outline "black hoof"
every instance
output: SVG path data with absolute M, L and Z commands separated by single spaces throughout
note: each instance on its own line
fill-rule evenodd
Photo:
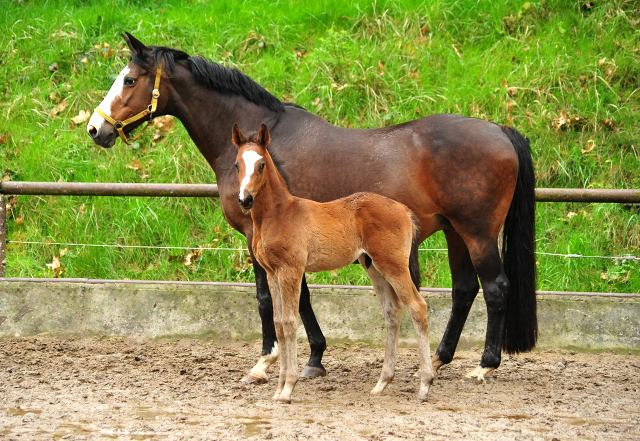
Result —
M 300 378 L 312 378 L 323 377 L 327 375 L 326 370 L 321 365 L 320 367 L 307 365 L 302 372 L 300 376 Z

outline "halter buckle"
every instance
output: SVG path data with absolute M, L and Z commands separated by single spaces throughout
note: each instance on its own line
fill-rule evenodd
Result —
M 153 89 L 152 93 L 152 97 L 156 99 L 158 99 L 160 95 L 160 93 L 158 89 Z

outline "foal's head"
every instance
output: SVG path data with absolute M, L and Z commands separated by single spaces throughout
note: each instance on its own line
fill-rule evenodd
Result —
M 239 198 L 239 203 L 244 210 L 248 210 L 252 208 L 256 196 L 264 183 L 265 175 L 264 171 L 266 162 L 267 148 L 270 142 L 270 135 L 266 126 L 262 124 L 257 135 L 249 138 L 244 136 L 237 124 L 234 124 L 232 134 L 233 143 L 238 147 L 238 152 L 235 163 L 238 173 L 240 183 Z

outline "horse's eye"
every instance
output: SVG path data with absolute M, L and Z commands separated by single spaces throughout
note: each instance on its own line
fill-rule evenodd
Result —
M 264 170 L 265 164 L 264 162 L 261 162 L 259 166 L 259 171 L 263 172 L 262 171 Z
M 236 169 L 239 169 L 239 165 L 237 161 L 236 161 L 234 165 Z
M 124 80 L 124 85 L 127 86 L 132 86 L 138 81 L 134 78 L 130 77 L 125 77 Z

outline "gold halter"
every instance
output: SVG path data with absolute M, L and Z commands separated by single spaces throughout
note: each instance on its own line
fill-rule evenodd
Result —
M 118 121 L 106 114 L 100 109 L 96 107 L 95 111 L 107 121 L 112 124 L 125 144 L 130 145 L 131 142 L 140 138 L 146 129 L 152 122 L 154 113 L 157 107 L 157 101 L 160 95 L 159 89 L 161 74 L 162 64 L 159 62 L 157 69 L 155 81 L 151 102 L 147 108 L 135 115 L 123 121 Z M 149 121 L 147 121 L 147 125 L 143 129 L 136 137 L 128 139 L 123 130 L 124 127 L 138 120 L 147 116 L 150 115 Z

